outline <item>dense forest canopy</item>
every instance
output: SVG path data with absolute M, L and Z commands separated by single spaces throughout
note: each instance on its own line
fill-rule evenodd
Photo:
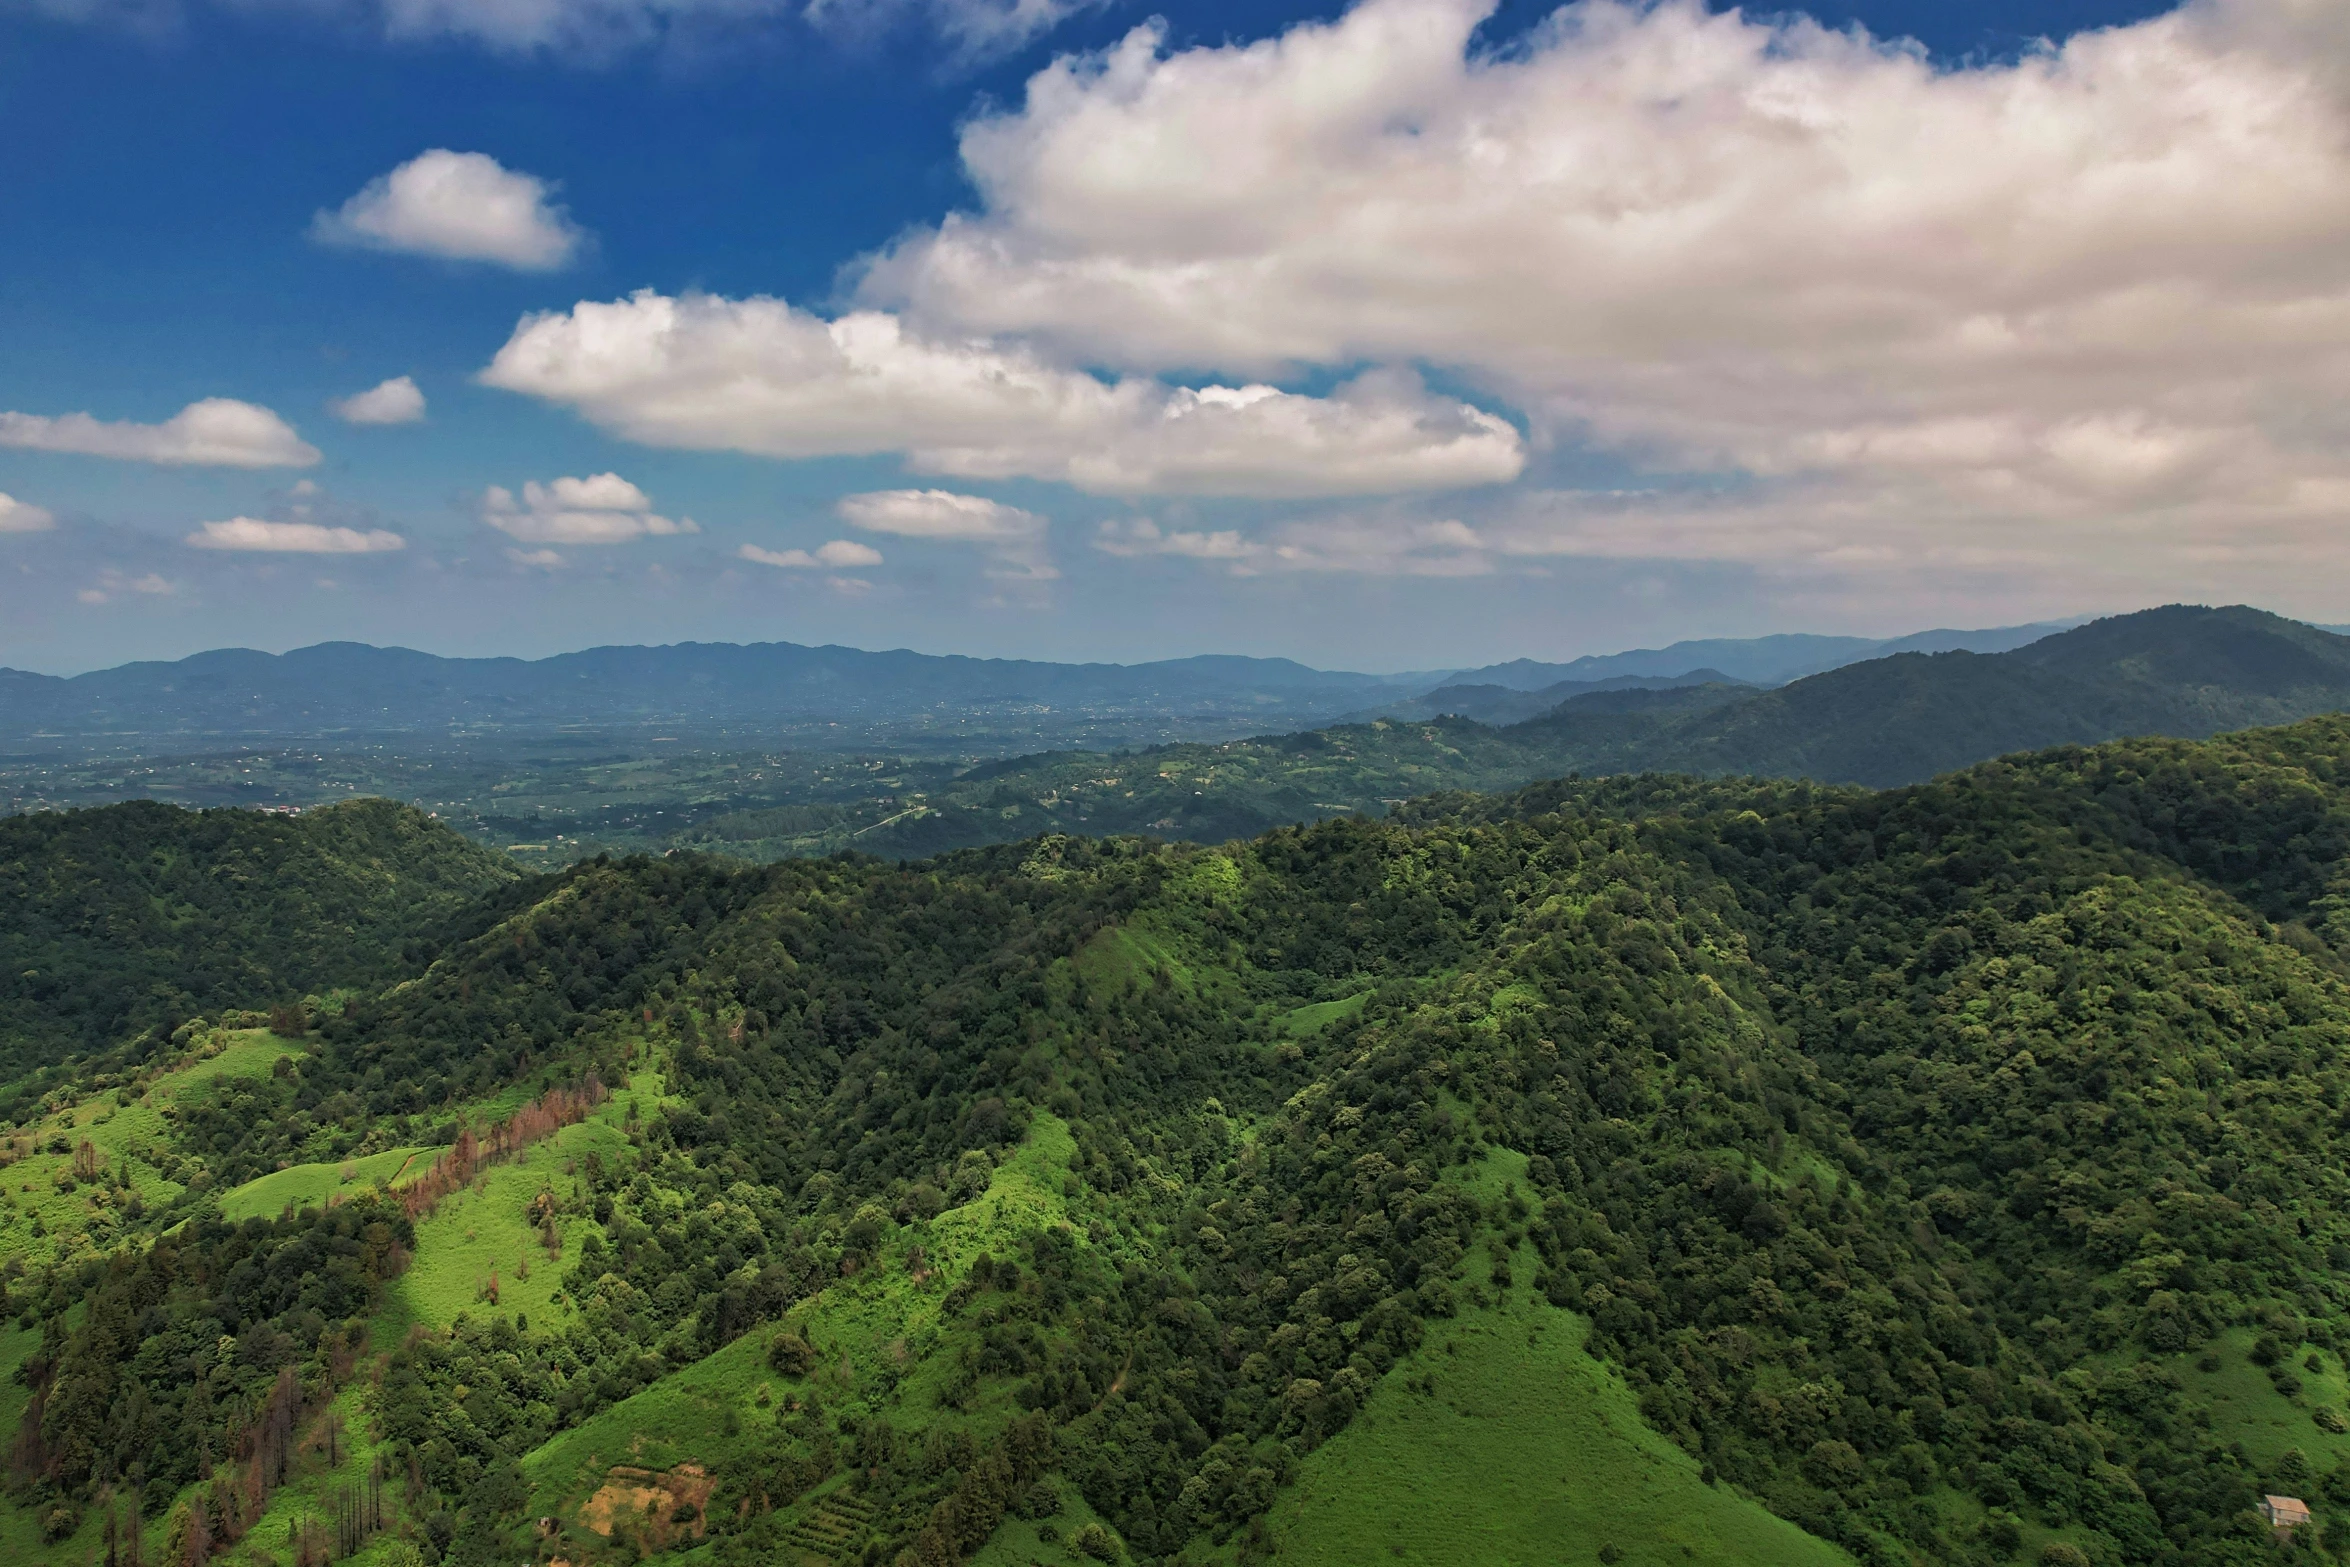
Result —
M 339 1541 L 474 1566 L 530 1554 L 594 1563 L 691 1548 L 715 1563 L 987 1561 L 1009 1535 L 1106 1560 L 1206 1563 L 1303 1548 L 1279 1527 L 1329 1453 L 1401 1428 L 1369 1411 L 1441 1405 L 1477 1336 L 1573 1328 L 1704 1496 L 1788 1521 L 1861 1563 L 2251 1563 L 2350 1543 L 2350 999 L 2350 717 L 2202 740 L 2043 750 L 1897 790 L 1647 774 L 1433 798 L 1221 847 L 1055 836 L 906 862 L 854 856 L 756 867 L 687 855 L 590 862 L 450 915 L 405 972 L 354 986 L 272 1067 L 183 1090 L 155 1158 L 173 1182 L 108 1258 L 56 1248 L 9 1280 L 27 1353 L 12 1505 L 82 1547 L 129 1503 L 185 1557 L 272 1543 L 329 1418 L 365 1430 L 369 1485 Z M 403 1273 L 501 1223 L 540 1251 L 527 1313 L 487 1284 L 437 1318 Z M 374 1193 L 330 1173 L 368 1159 L 475 1159 L 464 1127 L 513 1152 L 510 1188 L 477 1173 Z M 236 1194 L 312 1170 L 349 1200 L 232 1220 Z M 617 1431 L 660 1432 L 695 1468 L 615 1468 Z M 2307 1498 L 2317 1517 L 2281 1544 L 2252 1508 L 2265 1492 Z M 171 818 L 102 812 L 123 864 Z
M 155 1030 L 164 1035 L 198 1013 L 288 1004 L 316 990 L 381 984 L 423 955 L 426 939 L 517 874 L 499 854 L 469 844 L 413 808 L 362 799 L 294 816 L 226 810 L 196 812 L 142 801 L 105 809 L 0 817 L 0 1081 Z

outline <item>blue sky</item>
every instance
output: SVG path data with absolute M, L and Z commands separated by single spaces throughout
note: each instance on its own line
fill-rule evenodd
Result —
M 1843 5 L 1785 17 L 1426 0 L 1304 7 L 945 0 L 810 8 L 801 0 L 0 0 L 0 196 L 0 663 L 61 672 L 233 643 L 278 648 L 339 636 L 458 652 L 542 653 L 600 642 L 771 639 L 1118 661 L 1226 650 L 1387 669 L 1567 655 L 1695 635 L 1999 623 L 2185 598 L 2240 598 L 2341 621 L 2339 402 L 2350 179 L 2339 141 L 2350 38 L 2296 0 Z

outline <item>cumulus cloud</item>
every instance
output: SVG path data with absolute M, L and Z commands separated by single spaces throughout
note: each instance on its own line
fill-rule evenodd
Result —
M 223 521 L 206 522 L 184 540 L 193 547 L 210 550 L 316 554 L 371 554 L 404 550 L 407 541 L 397 533 L 381 529 L 366 530 L 301 521 L 270 521 L 241 516 Z
M 1040 515 L 985 498 L 939 490 L 907 489 L 848 495 L 835 508 L 848 523 L 866 530 L 919 539 L 981 546 L 990 561 L 987 574 L 994 577 L 1045 582 L 1060 576 L 1047 551 L 1049 524 Z
M 641 489 L 613 472 L 581 478 L 562 477 L 545 484 L 533 480 L 524 484 L 520 497 L 500 485 L 487 489 L 480 514 L 485 522 L 523 543 L 545 545 L 610 545 L 647 537 L 699 533 L 698 525 L 690 518 L 675 519 L 653 512 L 651 500 Z
M 522 270 L 554 270 L 571 261 L 586 239 L 562 208 L 551 204 L 552 185 L 528 174 L 509 170 L 485 154 L 431 149 L 370 182 L 334 212 L 320 211 L 313 219 L 311 234 L 322 242 L 459 260 L 488 262 Z
M 799 548 L 777 551 L 746 543 L 740 546 L 738 554 L 741 559 L 785 569 L 838 569 L 871 567 L 883 564 L 883 557 L 878 550 L 852 540 L 831 540 L 820 546 L 814 552 Z
M 313 466 L 322 456 L 269 408 L 226 398 L 210 398 L 193 403 L 160 424 L 99 420 L 84 412 L 51 417 L 0 411 L 0 447 L 82 454 L 165 465 L 257 468 Z
M 1760 482 L 1745 548 L 1861 549 L 1904 526 L 1899 508 L 1926 493 L 1954 527 L 2053 527 L 2080 564 L 2153 509 L 2206 529 L 2259 528 L 2299 505 L 2305 542 L 2346 575 L 2337 514 L 2310 503 L 2350 479 L 2350 272 L 2350 22 L 2315 0 L 2211 0 L 2010 59 L 1943 69 L 1916 50 L 1792 18 L 1711 12 L 1696 0 L 1566 5 L 1505 52 L 1472 45 L 1491 0 L 1367 0 L 1344 16 L 1252 44 L 1171 50 L 1155 23 L 1102 54 L 1059 60 L 1032 79 L 1022 104 L 968 125 L 961 152 L 982 203 L 878 257 L 858 285 L 862 304 L 899 313 L 910 332 L 1020 340 L 1052 358 L 1144 373 L 1189 366 L 1249 377 L 1370 362 L 1434 365 L 1526 413 L 1541 440 L 1603 448 L 1651 472 Z M 1607 513 L 1677 519 L 1692 510 L 1678 481 Z
M 426 400 L 413 379 L 404 375 L 386 380 L 371 389 L 330 403 L 330 411 L 346 422 L 363 425 L 393 425 L 418 422 L 425 418 Z
M 1464 403 L 1431 395 L 1412 375 L 1381 371 L 1358 377 L 1327 397 L 1304 396 L 1261 384 L 1181 388 L 1141 375 L 1109 383 L 1011 344 L 915 334 L 890 313 L 865 311 L 828 321 L 771 298 L 668 297 L 647 290 L 627 299 L 525 318 L 480 378 L 487 384 L 573 406 L 603 428 L 648 444 L 792 458 L 901 452 L 916 471 L 966 478 L 1044 477 L 1097 493 L 1312 496 L 1455 488 L 1512 480 L 1524 467 L 1521 437 L 1507 421 Z
M 0 492 L 0 534 L 40 532 L 52 528 L 55 523 L 54 514 L 43 508 Z

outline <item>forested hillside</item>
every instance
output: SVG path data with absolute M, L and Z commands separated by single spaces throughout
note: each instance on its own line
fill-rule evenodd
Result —
M 412 977 L 323 1008 L 313 1036 L 202 1080 L 96 1153 L 48 1155 L 170 1080 L 25 1122 L 11 1152 L 92 1187 L 88 1237 L 56 1245 L 66 1208 L 0 1211 L 23 1394 L 4 1541 L 74 1563 L 135 1537 L 149 1560 L 367 1559 L 771 1562 L 1478 1560 L 2255 1563 L 2280 1548 L 2250 1509 L 2264 1490 L 2312 1502 L 2296 1552 L 2350 1542 L 2350 835 L 2350 719 L 2226 737 L 2051 750 L 1893 791 L 1649 776 L 1442 798 L 1218 848 L 1059 836 L 923 861 L 597 861 L 479 907 Z M 121 811 L 122 842 L 167 819 Z
M 1723 683 L 1585 692 L 1541 716 L 1496 728 L 1462 716 L 1382 721 L 1212 745 L 1166 746 L 1114 757 L 1061 752 L 980 766 L 884 824 L 863 823 L 835 840 L 882 853 L 922 853 L 1055 831 L 1148 833 L 1211 842 L 1329 815 L 1380 811 L 1399 800 L 1438 790 L 1507 790 L 1536 777 L 1673 771 L 1709 776 L 1752 774 L 1882 786 L 1916 782 L 2010 752 L 2138 735 L 2197 736 L 2350 708 L 2350 639 L 2253 609 L 2174 606 L 2090 623 L 2003 654 L 1909 652 L 1845 666 L 1765 692 Z M 689 841 L 737 852 L 786 852 L 749 823 L 718 817 L 690 830 Z
M 452 918 L 516 876 L 503 857 L 470 843 L 414 809 L 367 799 L 291 816 L 224 810 L 197 812 L 140 801 L 113 808 L 0 817 L 0 1083 L 16 1083 L 37 1068 L 153 1035 L 165 1038 L 188 1018 L 228 1006 L 269 1009 L 336 986 L 375 986 L 399 973 Z

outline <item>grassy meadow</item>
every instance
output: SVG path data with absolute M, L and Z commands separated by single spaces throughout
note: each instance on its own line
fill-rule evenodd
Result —
M 7 1163 L 0 1167 L 0 1262 L 15 1260 L 29 1268 L 91 1256 L 112 1248 L 132 1221 L 128 1203 L 135 1196 L 141 1210 L 177 1199 L 186 1188 L 162 1176 L 151 1155 L 169 1139 L 174 1103 L 223 1078 L 266 1075 L 280 1057 L 299 1054 L 302 1045 L 260 1029 L 219 1032 L 187 1060 L 136 1087 L 99 1093 L 62 1107 L 0 1144 Z M 98 1181 L 75 1178 L 76 1151 L 86 1140 L 100 1164 Z

